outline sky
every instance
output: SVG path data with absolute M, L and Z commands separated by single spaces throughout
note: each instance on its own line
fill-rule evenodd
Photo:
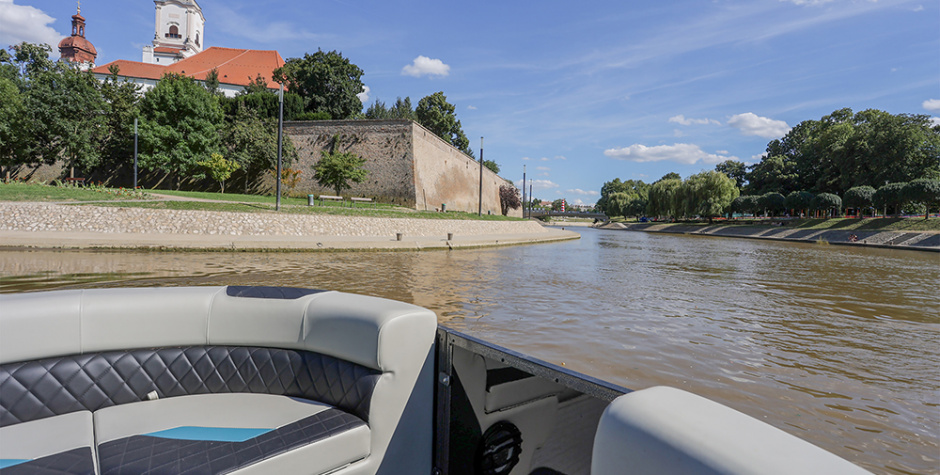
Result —
M 267 0 L 198 0 L 206 19 L 204 45 L 278 51 L 286 60 L 321 50 L 338 51 L 364 71 L 364 108 L 377 99 L 391 105 L 399 97 L 410 97 L 415 106 L 420 98 L 443 90 L 479 158 L 482 137 L 484 158 L 498 162 L 502 176 L 522 186 L 523 169 L 536 197 L 546 200 L 565 198 L 570 203 L 594 204 L 604 183 L 615 178 L 653 182 L 672 171 L 684 177 L 707 170 L 724 160 L 758 163 L 769 141 L 784 136 L 793 125 L 845 108 L 929 115 L 940 124 L 940 2 L 934 0 L 715 0 L 478 1 L 472 2 L 344 0 L 307 1 Z M 98 66 L 117 59 L 138 60 L 154 35 L 154 5 L 152 0 L 83 0 L 80 8 L 87 21 L 86 36 L 98 50 Z M 0 0 L 0 46 L 24 41 L 57 44 L 70 30 L 76 3 L 62 0 Z

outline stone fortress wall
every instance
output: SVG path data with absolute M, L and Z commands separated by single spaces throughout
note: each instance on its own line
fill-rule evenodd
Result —
M 300 183 L 293 194 L 334 194 L 335 190 L 327 189 L 318 185 L 313 177 L 312 166 L 318 162 L 323 150 L 353 153 L 366 159 L 364 166 L 369 172 L 367 179 L 343 193 L 352 196 L 368 197 L 420 210 L 440 210 L 444 204 L 447 210 L 477 212 L 479 205 L 480 169 L 479 162 L 461 152 L 417 123 L 406 120 L 341 120 L 337 121 L 319 121 L 285 122 L 284 127 L 285 138 L 290 138 L 297 149 L 300 161 L 292 167 L 302 171 Z M 483 213 L 500 214 L 499 187 L 510 182 L 483 168 Z M 521 210 L 511 210 L 509 215 L 521 217 Z

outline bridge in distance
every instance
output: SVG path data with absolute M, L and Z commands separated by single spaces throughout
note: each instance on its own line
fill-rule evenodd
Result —
M 536 218 L 545 216 L 558 217 L 569 217 L 595 219 L 602 221 L 607 221 L 610 219 L 603 213 L 596 213 L 572 211 L 553 211 L 537 209 L 526 210 L 526 216 Z

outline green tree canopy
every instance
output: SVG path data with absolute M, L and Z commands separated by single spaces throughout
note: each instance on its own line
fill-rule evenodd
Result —
M 692 176 L 683 183 L 683 193 L 685 197 L 686 209 L 689 216 L 697 215 L 711 220 L 727 212 L 730 208 L 731 202 L 740 194 L 734 181 L 725 174 L 715 171 L 707 171 Z
M 919 178 L 940 178 L 940 127 L 933 126 L 928 115 L 894 114 L 872 109 L 856 113 L 846 107 L 816 120 L 806 120 L 794 127 L 781 139 L 768 143 L 765 158 L 751 168 L 747 176 L 749 191 L 762 193 L 774 191 L 785 193 L 800 190 L 843 194 L 849 189 L 859 186 L 877 186 L 886 182 L 905 182 Z
M 212 153 L 210 159 L 197 163 L 203 167 L 210 178 L 220 183 L 221 193 L 224 193 L 225 185 L 225 181 L 229 179 L 234 172 L 240 168 L 239 164 L 232 160 L 225 159 L 220 153 Z
M 786 196 L 785 205 L 787 209 L 793 210 L 794 214 L 806 213 L 811 209 L 815 195 L 806 191 L 793 191 Z
M 840 197 L 834 194 L 828 193 L 820 193 L 814 198 L 812 208 L 818 211 L 823 211 L 832 216 L 838 215 L 842 205 L 842 201 Z
M 886 214 L 889 208 L 893 210 L 897 215 L 904 203 L 903 192 L 906 183 L 888 183 L 883 186 L 878 188 L 873 196 L 873 205 L 884 210 Z
M 299 94 L 305 101 L 305 112 L 326 112 L 334 119 L 346 119 L 362 111 L 362 104 L 357 95 L 363 92 L 362 75 L 363 71 L 337 51 L 325 52 L 319 50 L 312 55 L 308 53 L 302 58 L 291 58 L 286 61 L 284 66 L 273 71 L 276 82 L 289 84 L 290 91 Z
M 843 205 L 848 208 L 864 209 L 873 207 L 873 197 L 876 191 L 873 187 L 865 185 L 851 188 L 845 194 L 843 201 Z
M 758 204 L 762 210 L 764 210 L 768 212 L 770 216 L 774 216 L 778 215 L 786 210 L 786 199 L 781 193 L 771 192 L 760 196 L 758 199 Z
M 913 203 L 923 207 L 925 211 L 925 219 L 929 219 L 930 210 L 940 208 L 940 180 L 934 179 L 916 179 L 906 184 L 902 190 L 901 194 L 905 202 L 909 203 Z
M 219 151 L 219 131 L 223 118 L 218 99 L 190 77 L 167 73 L 157 85 L 146 93 L 140 103 L 141 122 L 140 129 L 141 150 L 139 163 L 142 168 L 163 173 L 176 179 L 175 186 L 178 190 L 183 178 L 204 178 L 204 173 L 197 163 L 210 159 L 211 154 Z
M 756 215 L 760 213 L 761 209 L 759 202 L 760 196 L 752 195 L 740 195 L 733 200 L 730 207 L 732 212 L 743 214 L 749 214 Z
M 417 121 L 417 116 L 412 106 L 410 96 L 404 99 L 398 97 L 395 104 L 388 108 L 385 103 L 377 99 L 368 107 L 364 116 L 368 119 L 403 119 Z
M 337 152 L 331 153 L 324 150 L 321 154 L 321 159 L 313 166 L 314 177 L 321 186 L 333 188 L 338 196 L 342 195 L 342 190 L 351 188 L 350 181 L 360 184 L 366 177 L 369 172 L 362 167 L 366 160 L 350 152 Z
M 239 164 L 244 174 L 240 172 L 238 176 L 244 176 L 243 192 L 248 192 L 252 185 L 251 181 L 259 179 L 264 171 L 276 168 L 277 158 L 277 119 L 266 117 L 249 109 L 239 109 L 234 120 L 226 124 L 221 131 L 221 141 L 227 157 Z M 282 141 L 282 161 L 287 166 L 295 162 L 298 156 L 292 140 L 286 139 Z
M 678 193 L 682 185 L 681 179 L 675 178 L 668 178 L 657 181 L 650 187 L 648 195 L 648 206 L 647 211 L 650 215 L 657 216 L 667 216 L 675 218 L 679 214 L 674 206 L 676 193 Z
M 716 165 L 715 170 L 724 174 L 735 181 L 738 188 L 743 188 L 746 181 L 747 169 L 746 165 L 742 162 L 735 160 L 727 160 Z
M 105 116 L 106 123 L 100 138 L 100 146 L 102 159 L 99 168 L 111 173 L 118 168 L 131 165 L 133 160 L 133 128 L 134 120 L 139 114 L 140 86 L 118 76 L 120 68 L 116 65 L 112 65 L 109 76 L 98 84 L 102 98 L 109 104 L 108 112 Z
M 449 103 L 441 90 L 420 100 L 415 111 L 418 123 L 471 157 L 476 157 L 469 146 L 469 141 L 462 129 L 461 123 L 456 117 L 455 106 Z

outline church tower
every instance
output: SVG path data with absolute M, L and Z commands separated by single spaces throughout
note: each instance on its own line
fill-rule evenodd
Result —
M 70 36 L 63 39 L 58 45 L 61 59 L 79 64 L 81 69 L 85 70 L 94 67 L 94 63 L 97 55 L 97 51 L 90 41 L 85 38 L 85 18 L 81 16 L 80 3 L 77 8 L 77 13 L 72 16 L 72 31 Z
M 156 13 L 155 34 L 152 45 L 143 48 L 143 63 L 168 65 L 202 52 L 204 41 L 204 28 L 205 20 L 201 8 L 195 0 L 154 0 Z

